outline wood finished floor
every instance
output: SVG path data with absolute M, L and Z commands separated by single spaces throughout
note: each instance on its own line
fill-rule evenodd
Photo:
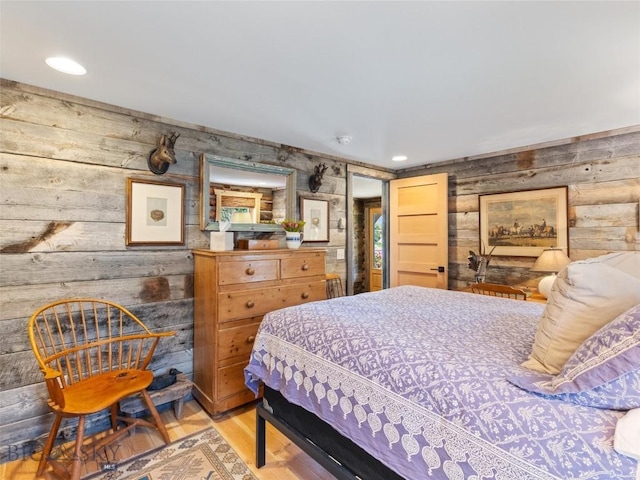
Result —
M 334 480 L 333 476 L 327 472 L 294 444 L 268 424 L 267 431 L 267 440 L 266 465 L 258 470 L 255 466 L 255 406 L 242 407 L 224 415 L 222 418 L 214 420 L 204 411 L 196 401 L 193 400 L 184 404 L 183 418 L 177 421 L 171 409 L 161 413 L 170 437 L 174 441 L 212 426 L 226 439 L 259 480 Z M 140 454 L 163 445 L 160 435 L 152 429 L 138 428 L 135 434 L 125 438 L 118 443 L 117 453 L 119 457 L 129 457 Z M 0 465 L 0 480 L 34 480 L 37 467 L 37 460 L 20 460 Z M 60 480 L 49 468 L 41 478 L 47 480 Z M 88 461 L 84 474 L 95 471 L 97 464 Z

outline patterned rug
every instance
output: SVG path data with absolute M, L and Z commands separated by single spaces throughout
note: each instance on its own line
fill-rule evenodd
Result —
M 129 460 L 117 465 L 116 469 L 91 475 L 87 478 L 94 480 L 189 480 L 193 479 L 212 480 L 257 480 L 253 474 L 232 448 L 215 429 L 211 428 L 194 435 L 177 441 L 160 449 Z

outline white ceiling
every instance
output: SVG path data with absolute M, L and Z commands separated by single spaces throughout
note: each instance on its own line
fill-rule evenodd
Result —
M 191 2 L 183 1 L 59 2 L 0 1 L 0 76 L 6 78 L 174 119 L 391 168 L 403 168 L 640 124 L 640 2 L 584 1 L 558 2 Z M 89 72 L 82 78 L 57 73 L 45 65 L 44 58 L 55 55 L 69 56 L 83 64 Z M 339 145 L 335 137 L 348 134 L 354 138 L 348 145 Z M 405 153 L 410 159 L 402 163 L 390 162 L 391 156 Z

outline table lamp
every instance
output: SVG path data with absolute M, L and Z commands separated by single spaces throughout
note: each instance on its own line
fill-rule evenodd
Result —
M 531 271 L 536 272 L 540 272 L 551 273 L 551 275 L 546 276 L 541 279 L 538 286 L 538 292 L 547 299 L 555 281 L 557 272 L 566 266 L 571 262 L 570 258 L 565 254 L 564 250 L 557 248 L 543 249 L 543 251 L 536 261 Z

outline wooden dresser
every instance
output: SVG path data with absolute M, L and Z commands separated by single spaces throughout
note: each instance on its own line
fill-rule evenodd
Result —
M 194 396 L 212 416 L 254 400 L 255 396 L 244 384 L 244 369 L 247 365 L 257 330 L 264 314 L 270 311 L 307 302 L 325 299 L 325 249 L 302 248 L 298 250 L 244 250 L 224 251 L 194 250 Z

